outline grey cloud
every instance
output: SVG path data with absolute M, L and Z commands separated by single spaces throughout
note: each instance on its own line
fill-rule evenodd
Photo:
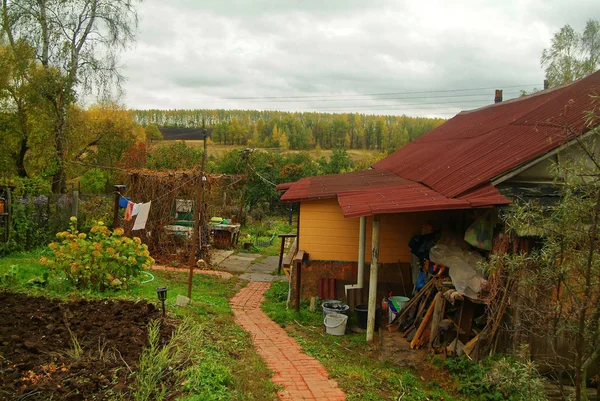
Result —
M 450 8 L 441 0 L 433 0 L 431 4 L 385 1 L 220 1 L 190 2 L 144 3 L 142 30 L 137 48 L 126 54 L 127 69 L 123 72 L 130 77 L 125 100 L 130 107 L 223 107 L 296 109 L 317 108 L 332 110 L 339 106 L 355 112 L 354 107 L 363 105 L 366 112 L 378 112 L 372 106 L 383 104 L 399 105 L 394 113 L 411 110 L 408 114 L 437 114 L 446 116 L 463 108 L 476 107 L 478 102 L 450 102 L 442 109 L 418 108 L 413 105 L 430 100 L 401 100 L 375 101 L 365 98 L 359 102 L 273 102 L 232 100 L 234 96 L 281 96 L 397 92 L 504 86 L 542 82 L 543 72 L 539 66 L 540 52 L 549 42 L 552 32 L 569 21 L 560 22 L 560 16 L 587 19 L 586 10 L 595 10 L 599 7 L 586 2 L 569 6 L 562 2 L 531 2 L 525 8 L 520 1 L 483 3 L 474 1 Z M 491 89 L 482 99 L 481 104 L 489 103 L 494 93 Z M 519 88 L 509 88 L 505 93 L 516 95 Z

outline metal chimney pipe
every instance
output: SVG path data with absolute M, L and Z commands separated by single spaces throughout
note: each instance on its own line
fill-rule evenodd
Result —
M 495 96 L 494 101 L 495 103 L 499 103 L 503 101 L 503 91 L 499 89 L 496 89 L 495 92 Z

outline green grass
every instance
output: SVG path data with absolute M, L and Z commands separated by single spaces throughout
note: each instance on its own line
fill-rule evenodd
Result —
M 183 350 L 187 362 L 181 366 L 173 363 L 173 348 L 162 353 L 161 349 L 149 347 L 141 361 L 139 374 L 143 376 L 131 390 L 131 395 L 137 395 L 134 399 L 160 399 L 160 388 L 152 384 L 163 374 L 175 374 L 176 387 L 167 390 L 179 392 L 182 400 L 273 400 L 277 399 L 275 386 L 270 379 L 271 373 L 254 350 L 249 335 L 235 324 L 228 300 L 239 290 L 242 283 L 235 278 L 225 281 L 211 276 L 195 275 L 193 282 L 192 303 L 186 308 L 178 308 L 175 304 L 177 294 L 187 295 L 187 273 L 151 271 L 156 280 L 117 292 L 96 293 L 89 291 L 80 291 L 71 287 L 68 282 L 56 277 L 43 278 L 47 269 L 38 262 L 40 256 L 50 256 L 45 249 L 33 252 L 10 255 L 0 259 L 0 289 L 32 295 L 59 298 L 64 300 L 114 298 L 118 299 L 143 300 L 158 304 L 155 288 L 162 285 L 168 287 L 166 306 L 169 319 L 185 323 L 184 336 L 178 336 L 172 346 Z M 162 365 L 158 372 L 151 369 Z M 151 398 L 147 395 L 152 386 Z M 176 355 L 178 360 L 182 355 Z
M 296 233 L 296 226 L 288 223 L 287 217 L 279 216 L 272 216 L 263 219 L 262 221 L 254 221 L 243 226 L 241 230 L 240 243 L 251 242 L 255 245 L 244 252 L 259 253 L 265 256 L 278 256 L 280 251 L 281 241 L 277 234 L 285 234 Z M 268 242 L 274 232 L 276 234 L 275 238 L 270 246 L 259 246 L 256 244 Z
M 245 148 L 244 146 L 236 145 L 226 145 L 209 142 L 207 146 L 209 156 L 220 157 L 232 150 Z M 351 159 L 358 162 L 376 157 L 380 157 L 381 152 L 376 150 L 356 149 L 348 149 L 347 152 Z M 281 150 L 281 154 L 290 154 L 304 152 L 308 152 L 314 160 L 324 156 L 329 161 L 333 152 L 330 148 L 325 150 L 311 150 L 307 151 L 295 150 Z M 203 140 L 185 140 L 187 145 L 195 147 L 203 147 Z M 160 145 L 167 144 L 175 141 L 165 140 L 163 141 L 155 142 L 155 144 Z
M 404 369 L 393 363 L 380 360 L 366 343 L 365 333 L 349 333 L 340 337 L 324 334 L 322 312 L 319 307 L 312 313 L 305 302 L 297 313 L 293 308 L 288 310 L 285 306 L 288 288 L 288 282 L 274 282 L 266 294 L 266 299 L 262 308 L 269 317 L 288 330 L 301 346 L 306 353 L 318 359 L 346 393 L 348 400 L 366 400 L 371 401 L 388 400 L 419 401 L 443 399 L 447 401 L 458 400 L 451 396 L 435 382 L 423 383 L 416 377 L 414 372 Z M 355 319 L 351 316 L 351 322 Z

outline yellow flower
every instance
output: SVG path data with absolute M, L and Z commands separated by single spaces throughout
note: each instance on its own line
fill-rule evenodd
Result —
M 84 239 L 88 236 L 84 233 L 79 233 L 78 236 L 80 239 Z
M 97 230 L 101 229 L 97 226 L 93 226 L 90 231 L 90 232 L 95 233 L 99 231 Z
M 50 249 L 56 249 L 58 246 L 59 245 L 55 242 L 53 242 L 48 245 Z
M 73 250 L 79 250 L 80 247 L 79 246 L 76 242 L 71 242 L 70 244 L 69 242 L 69 247 Z
M 100 256 L 100 252 L 98 250 L 94 250 L 92 253 L 92 255 L 96 257 Z
M 102 249 L 102 244 L 98 242 L 95 242 L 93 245 L 94 249 L 98 251 Z
M 44 257 L 41 257 L 39 261 L 40 264 L 45 265 L 49 262 L 48 258 Z
M 111 247 L 108 247 L 106 250 L 107 253 L 111 255 L 113 255 L 115 253 L 115 249 Z
M 113 234 L 117 236 L 120 236 L 124 234 L 124 230 L 121 228 L 116 228 L 115 230 L 114 228 Z
M 75 216 L 71 216 L 70 219 L 71 222 L 75 222 L 77 221 L 77 217 Z
M 133 239 L 136 244 L 136 245 L 140 245 L 141 243 L 141 241 L 139 237 L 134 237 Z
M 102 221 L 98 221 L 97 224 L 99 226 L 103 226 L 104 224 L 104 222 Z

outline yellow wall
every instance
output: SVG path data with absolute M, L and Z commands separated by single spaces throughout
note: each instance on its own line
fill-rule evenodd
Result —
M 308 252 L 310 260 L 323 260 L 358 261 L 359 218 L 345 219 L 336 198 L 316 201 L 301 201 L 300 218 L 300 249 Z M 407 244 L 413 235 L 421 233 L 422 225 L 435 219 L 437 214 L 430 212 L 422 213 L 382 214 L 380 218 L 380 263 L 410 262 L 410 250 Z M 371 241 L 372 217 L 367 217 L 367 236 L 366 260 L 371 261 Z

